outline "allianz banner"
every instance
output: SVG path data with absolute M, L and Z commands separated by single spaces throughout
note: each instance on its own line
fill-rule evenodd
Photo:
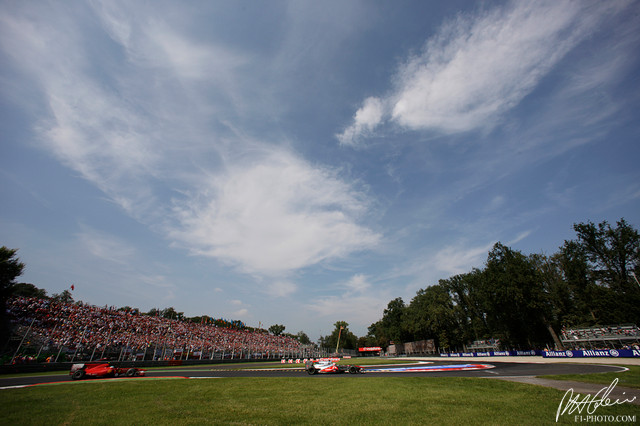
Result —
M 602 350 L 577 350 L 555 351 L 547 351 L 543 352 L 543 357 L 548 358 L 575 358 L 598 357 L 617 357 L 628 358 L 633 357 L 635 358 L 640 357 L 640 350 L 620 349 L 606 349 Z

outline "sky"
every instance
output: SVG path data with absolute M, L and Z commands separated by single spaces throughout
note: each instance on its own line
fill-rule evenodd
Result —
M 640 229 L 640 3 L 636 1 L 316 1 L 123 1 L 0 1 L 0 244 L 16 250 L 26 269 L 18 281 L 32 283 L 53 295 L 74 286 L 73 299 L 100 306 L 137 307 L 142 311 L 172 307 L 188 316 L 206 315 L 243 321 L 252 327 L 284 324 L 288 333 L 304 332 L 314 340 L 331 332 L 336 321 L 347 321 L 352 332 L 363 337 L 391 300 L 400 297 L 408 304 L 418 290 L 482 266 L 497 241 L 525 254 L 554 254 L 565 240 L 574 239 L 573 223 L 625 220 Z

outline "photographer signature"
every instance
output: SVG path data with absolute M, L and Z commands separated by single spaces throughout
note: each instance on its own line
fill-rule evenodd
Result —
M 613 400 L 609 398 L 609 394 L 613 391 L 618 382 L 618 378 L 615 378 L 609 386 L 600 390 L 594 395 L 586 394 L 583 398 L 580 393 L 574 395 L 573 388 L 568 389 L 564 395 L 558 407 L 556 415 L 556 423 L 560 416 L 564 414 L 582 413 L 585 409 L 587 414 L 593 414 L 600 407 L 611 406 L 635 401 L 635 396 L 631 399 L 626 399 L 622 401 L 618 399 Z

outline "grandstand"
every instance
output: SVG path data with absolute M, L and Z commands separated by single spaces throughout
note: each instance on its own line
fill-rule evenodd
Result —
M 561 341 L 566 348 L 579 349 L 598 349 L 609 348 L 614 349 L 628 348 L 632 347 L 637 348 L 640 343 L 640 328 L 634 324 L 624 324 L 622 325 L 600 326 L 577 328 L 563 328 L 561 332 Z
M 403 355 L 412 356 L 420 356 L 431 355 L 436 353 L 435 344 L 433 339 L 402 343 L 398 343 L 390 345 L 387 350 L 388 355 L 393 356 Z
M 74 304 L 57 302 L 49 299 L 19 297 L 9 300 L 7 306 L 9 315 L 14 326 L 13 340 L 22 355 L 29 354 L 30 358 L 40 359 L 45 355 L 50 362 L 87 361 L 108 358 L 120 361 L 169 360 L 197 359 L 201 360 L 263 358 L 291 358 L 320 356 L 312 345 L 302 345 L 295 339 L 288 336 L 275 336 L 264 332 L 222 327 L 212 324 L 202 324 L 141 314 L 136 311 L 126 311 L 78 303 Z
M 500 339 L 487 339 L 485 340 L 477 340 L 466 346 L 465 352 L 479 352 L 496 351 L 500 351 Z

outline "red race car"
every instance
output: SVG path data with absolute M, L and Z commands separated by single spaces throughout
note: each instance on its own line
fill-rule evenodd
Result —
M 87 364 L 73 364 L 73 365 L 69 374 L 73 380 L 78 380 L 86 378 L 103 378 L 123 376 L 130 377 L 141 376 L 145 376 L 146 370 L 142 370 L 137 368 L 123 368 L 115 367 L 107 363 L 91 363 Z
M 347 372 L 351 374 L 364 373 L 364 369 L 362 367 L 355 365 L 340 365 L 335 363 L 330 360 L 320 360 L 318 361 L 307 361 L 305 365 L 305 369 L 309 375 L 314 375 L 320 373 L 338 374 Z

